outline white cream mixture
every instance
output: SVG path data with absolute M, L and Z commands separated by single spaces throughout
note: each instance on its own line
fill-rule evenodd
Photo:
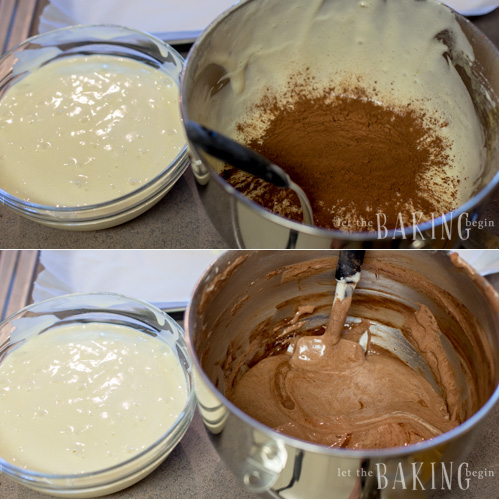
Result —
M 95 204 L 111 200 L 136 190 L 162 172 L 181 151 L 186 144 L 180 116 L 178 85 L 170 76 L 162 71 L 131 59 L 105 55 L 91 55 L 65 58 L 54 61 L 27 75 L 9 89 L 0 101 L 0 187 L 9 193 L 25 200 L 45 205 L 74 207 Z
M 56 474 L 73 474 L 94 471 L 115 465 L 131 458 L 150 446 L 167 432 L 182 413 L 188 399 L 185 375 L 176 356 L 168 345 L 159 339 L 125 326 L 95 323 L 60 326 L 31 338 L 9 354 L 0 364 L 0 456 L 12 464 L 35 471 Z

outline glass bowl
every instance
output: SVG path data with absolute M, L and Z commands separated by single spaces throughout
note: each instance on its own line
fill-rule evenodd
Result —
M 32 37 L 5 53 L 0 59 L 0 99 L 11 86 L 51 61 L 62 58 L 93 54 L 116 56 L 143 63 L 151 67 L 157 68 L 169 75 L 177 85 L 179 82 L 184 60 L 172 47 L 160 40 L 146 33 L 118 26 L 106 25 L 88 25 L 63 28 Z M 96 204 L 81 206 L 51 206 L 26 201 L 0 189 L 0 201 L 21 215 L 43 224 L 63 229 L 78 230 L 95 230 L 118 225 L 140 215 L 160 200 L 171 188 L 184 172 L 189 163 L 185 144 L 179 154 L 157 175 L 139 188 L 120 197 Z M 183 130 L 181 122 L 178 129 Z
M 193 417 L 195 406 L 195 395 L 192 385 L 192 366 L 187 351 L 183 329 L 165 313 L 150 304 L 124 296 L 110 293 L 97 293 L 93 294 L 74 294 L 61 296 L 31 305 L 21 310 L 0 323 L 0 365 L 11 351 L 29 339 L 59 326 L 94 322 L 124 326 L 158 338 L 169 346 L 178 358 L 186 379 L 187 397 L 186 403 L 178 418 L 166 433 L 158 440 L 138 454 L 127 460 L 111 467 L 89 473 L 57 475 L 37 472 L 14 465 L 0 456 L 0 471 L 20 483 L 37 491 L 56 496 L 67 497 L 93 497 L 108 494 L 125 488 L 139 481 L 158 467 L 178 443 L 187 430 Z

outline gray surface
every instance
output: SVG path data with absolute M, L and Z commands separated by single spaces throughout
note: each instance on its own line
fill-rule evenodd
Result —
M 70 231 L 51 228 L 32 221 L 18 215 L 6 207 L 0 204 L 0 248 L 30 249 L 75 248 L 227 248 L 206 214 L 196 191 L 195 181 L 190 168 L 159 203 L 142 215 L 124 224 L 111 228 L 98 231 Z
M 138 218 L 123 225 L 101 231 L 85 232 L 70 232 L 46 227 L 19 216 L 0 204 L 0 248 L 175 248 L 227 248 L 226 244 L 221 238 L 205 213 L 197 193 L 194 179 L 189 169 L 181 179 L 160 203 Z M 490 14 L 470 19 L 498 46 L 498 10 Z M 498 234 L 498 189 L 481 210 L 481 219 L 495 222 L 495 227 L 486 229 L 488 233 Z
M 204 429 L 200 416 L 196 413 L 194 420 L 183 439 L 168 458 L 149 476 L 134 486 L 110 496 L 109 498 L 255 498 L 244 490 L 238 480 L 220 459 L 212 446 Z M 477 444 L 466 461 L 470 471 L 493 471 L 494 476 L 482 479 L 472 479 L 467 490 L 462 490 L 454 478 L 451 491 L 435 490 L 429 498 L 498 498 L 499 449 L 498 432 L 499 411 L 497 406 L 487 417 L 477 437 Z M 0 474 L 0 498 L 49 498 L 16 483 Z

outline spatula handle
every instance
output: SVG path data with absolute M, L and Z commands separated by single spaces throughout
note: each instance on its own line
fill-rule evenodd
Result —
M 339 257 L 337 265 L 335 278 L 338 280 L 347 279 L 353 276 L 357 273 L 360 272 L 362 263 L 363 263 L 365 251 L 363 250 L 340 250 Z
M 184 124 L 188 138 L 196 145 L 210 155 L 233 166 L 262 179 L 281 188 L 289 187 L 290 179 L 288 175 L 271 162 L 254 151 L 222 134 L 209 129 L 195 122 L 186 119 Z

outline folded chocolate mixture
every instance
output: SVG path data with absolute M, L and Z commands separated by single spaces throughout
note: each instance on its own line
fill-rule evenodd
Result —
M 368 341 L 366 353 L 358 342 L 362 334 L 370 328 L 370 322 L 364 319 L 361 323 L 350 325 L 336 343 L 321 329 L 290 339 L 288 349 L 263 358 L 248 370 L 229 392 L 229 397 L 233 403 L 255 419 L 280 432 L 301 439 L 333 447 L 360 449 L 405 446 L 435 437 L 457 426 L 460 422 L 457 415 L 456 382 L 436 337 L 432 345 L 432 355 L 439 360 L 440 369 L 448 370 L 442 394 L 419 373 L 388 351 Z M 424 334 L 435 326 L 435 320 L 426 307 L 422 306 L 415 316 L 413 331 L 418 332 L 420 323 L 425 324 Z

